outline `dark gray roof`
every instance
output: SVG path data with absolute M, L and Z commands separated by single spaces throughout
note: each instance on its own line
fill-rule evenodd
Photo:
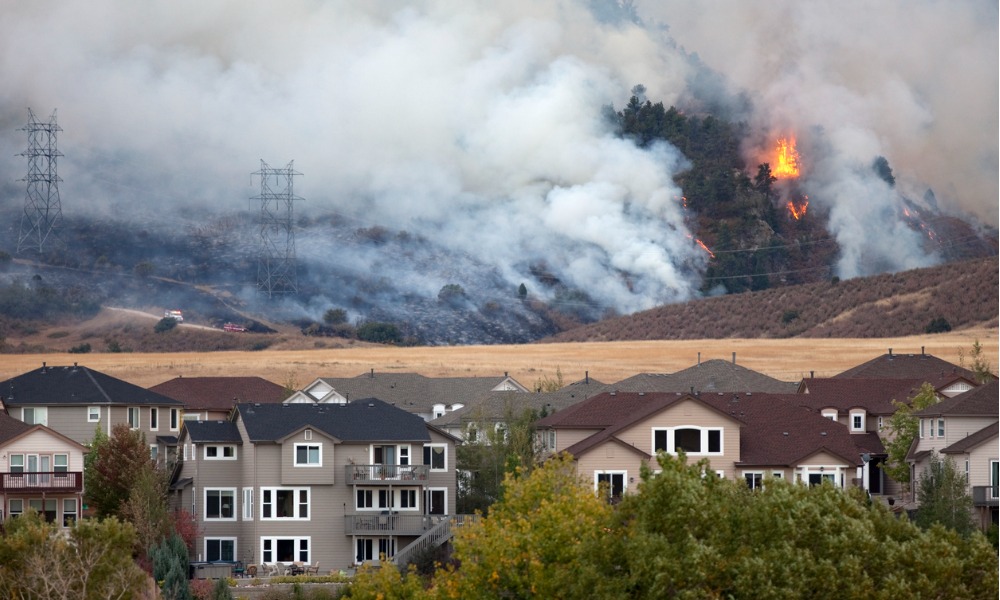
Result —
M 44 366 L 0 383 L 0 391 L 4 404 L 9 406 L 42 405 L 119 405 L 182 406 L 178 401 L 86 367 L 74 366 Z
M 490 391 L 504 381 L 508 377 L 469 377 L 433 378 L 414 373 L 391 373 L 372 372 L 349 378 L 319 378 L 350 401 L 362 398 L 377 398 L 411 412 L 431 412 L 434 404 L 441 403 L 449 405 L 456 403 L 464 404 L 477 395 Z
M 372 398 L 341 404 L 238 404 L 237 409 L 252 442 L 276 441 L 304 427 L 312 427 L 335 439 L 348 442 L 391 441 L 425 442 L 431 439 L 425 423 L 419 416 L 393 406 L 380 400 Z
M 230 421 L 218 421 L 184 421 L 184 427 L 186 428 L 188 437 L 192 443 L 205 443 L 220 442 L 241 444 L 242 440 L 236 424 Z
M 525 410 L 534 410 L 540 417 L 558 412 L 607 390 L 609 386 L 592 379 L 571 384 L 552 392 L 534 392 L 530 393 L 502 392 L 483 393 L 469 399 L 462 408 L 449 412 L 430 422 L 439 427 L 451 427 L 462 424 L 476 422 L 504 422 L 512 411 L 517 416 Z
M 683 370 L 670 374 L 643 373 L 623 380 L 611 386 L 613 389 L 624 392 L 706 392 L 710 393 L 723 392 L 742 393 L 746 392 L 775 393 L 794 393 L 799 383 L 781 381 L 729 361 L 718 359 L 705 361 Z

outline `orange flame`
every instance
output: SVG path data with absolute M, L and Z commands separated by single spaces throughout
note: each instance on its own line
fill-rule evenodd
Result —
M 715 258 L 715 254 L 699 239 L 695 239 L 696 243 L 709 254 L 710 257 L 714 259 Z
M 778 139 L 776 148 L 775 165 L 772 171 L 772 175 L 778 179 L 797 178 L 799 174 L 798 160 L 799 156 L 795 148 L 796 141 L 794 137 L 790 136 L 788 138 L 782 137 Z
M 809 204 L 808 199 L 804 199 L 798 206 L 793 201 L 789 201 L 786 205 L 790 214 L 795 220 L 799 220 L 805 216 Z

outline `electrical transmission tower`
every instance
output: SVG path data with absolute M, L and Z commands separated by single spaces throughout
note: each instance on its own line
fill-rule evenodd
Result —
M 293 294 L 297 292 L 297 270 L 293 222 L 293 202 L 298 199 L 293 192 L 293 177 L 301 174 L 293 170 L 293 161 L 283 168 L 272 168 L 262 159 L 260 171 L 252 173 L 260 178 L 260 195 L 252 198 L 260 203 L 259 231 L 260 235 L 258 255 L 257 286 L 258 294 L 270 297 L 282 294 Z
M 30 122 L 19 130 L 28 132 L 28 149 L 20 154 L 29 158 L 29 168 L 27 176 L 21 180 L 26 182 L 26 198 L 17 245 L 17 253 L 27 250 L 36 251 L 42 253 L 47 241 L 51 237 L 58 239 L 58 229 L 61 224 L 61 203 L 58 189 L 57 158 L 63 155 L 56 149 L 57 133 L 61 130 L 56 121 L 55 110 L 47 123 L 39 121 L 29 107 Z

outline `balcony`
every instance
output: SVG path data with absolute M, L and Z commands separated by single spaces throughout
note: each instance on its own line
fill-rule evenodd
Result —
M 0 473 L 0 492 L 11 494 L 61 493 L 72 493 L 81 492 L 83 488 L 83 472 L 24 472 L 22 473 Z
M 427 480 L 429 466 L 425 465 L 356 465 L 345 466 L 345 478 L 348 483 L 355 484 L 418 485 Z
M 1000 496 L 998 486 L 972 486 L 973 505 L 977 507 L 997 507 Z
M 442 520 L 447 520 L 448 516 L 440 515 L 432 515 L 388 513 L 378 514 L 379 513 L 367 514 L 345 515 L 345 535 L 387 535 L 420 536 Z

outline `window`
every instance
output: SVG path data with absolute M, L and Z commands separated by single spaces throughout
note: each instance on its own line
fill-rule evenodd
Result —
M 945 418 L 937 418 L 937 436 L 942 439 L 945 435 Z
M 866 413 L 862 410 L 852 410 L 850 413 L 850 426 L 851 432 L 864 432 L 866 429 Z
M 101 410 L 99 406 L 89 406 L 87 412 L 87 419 L 89 423 L 99 422 L 101 418 Z
M 994 460 L 990 460 L 990 485 L 991 487 L 989 497 L 991 499 L 997 499 L 1000 495 L 1000 490 L 998 490 L 998 486 L 1000 486 L 1000 461 Z
M 58 476 L 65 476 L 68 472 L 68 454 L 55 454 L 53 457 L 53 472 Z
M 821 415 L 825 418 L 827 418 L 836 422 L 838 415 L 838 411 L 835 409 L 825 409 L 821 411 Z
M 205 538 L 205 560 L 209 562 L 235 562 L 236 558 L 236 538 Z
M 10 462 L 10 473 L 24 473 L 24 454 L 11 454 L 9 458 Z
M 150 457 L 152 461 L 156 462 L 158 457 L 158 446 L 154 444 L 150 444 Z
M 402 509 L 418 509 L 417 500 L 417 491 L 414 489 L 404 489 L 399 491 L 399 507 Z
M 70 527 L 77 519 L 77 499 L 63 499 L 63 516 L 62 523 L 63 527 Z
M 685 427 L 653 429 L 653 453 L 664 451 L 672 454 L 682 450 L 689 455 L 701 455 L 722 454 L 723 434 L 722 428 L 695 427 L 689 426 Z
M 373 464 L 380 465 L 410 465 L 409 445 L 377 445 L 373 447 L 372 455 L 373 459 Z
M 309 441 L 313 440 L 312 439 L 312 435 L 313 433 L 311 429 L 305 429 L 303 434 L 304 440 Z
M 924 438 L 925 421 L 924 419 L 920 419 L 919 434 L 919 438 Z
M 204 448 L 204 455 L 206 460 L 235 460 L 237 456 L 236 453 L 236 445 L 206 445 Z
M 149 426 L 150 430 L 154 431 L 158 429 L 158 408 L 154 407 L 150 407 L 149 412 Z
M 261 520 L 286 519 L 309 519 L 309 500 L 310 492 L 309 488 L 262 488 L 261 515 Z
M 235 520 L 235 489 L 215 489 L 205 488 L 205 520 Z
M 128 424 L 131 429 L 138 429 L 140 425 L 140 411 L 139 407 L 127 407 L 127 416 Z
M 243 488 L 243 520 L 249 521 L 254 519 L 254 515 L 253 503 L 254 493 L 253 488 L 246 487 L 248 488 Z
M 616 503 L 621 500 L 625 490 L 625 484 L 627 472 L 623 471 L 597 471 L 595 474 L 595 489 L 599 491 L 604 490 L 607 500 L 612 503 Z
M 447 468 L 447 444 L 430 444 L 424 446 L 423 450 L 424 458 L 424 465 L 428 465 L 431 471 L 445 471 Z
M 22 421 L 30 425 L 41 424 L 39 425 L 47 426 L 47 407 L 22 407 Z
M 8 507 L 9 508 L 8 513 L 11 518 L 15 518 L 20 516 L 24 512 L 23 499 L 10 499 Z
M 425 510 L 426 514 L 435 515 L 443 515 L 447 514 L 447 490 L 443 488 L 424 489 L 424 496 Z
M 356 542 L 356 562 L 361 563 L 365 561 L 376 561 L 384 558 L 388 559 L 394 556 L 396 547 L 395 538 L 359 538 Z
M 268 563 L 281 562 L 297 562 L 310 563 L 310 537 L 289 538 L 261 537 L 261 554 L 262 562 Z
M 29 507 L 39 513 L 47 523 L 55 523 L 57 520 L 57 515 L 58 501 L 55 499 L 29 499 Z
M 773 472 L 771 474 L 773 478 L 778 479 L 782 479 L 784 475 L 783 471 L 771 471 Z
M 882 432 L 884 424 L 883 418 L 884 417 L 880 416 L 877 419 L 877 423 L 878 431 Z
M 378 491 L 378 508 L 383 509 L 390 509 L 394 507 L 394 495 L 392 490 L 383 489 Z
M 295 454 L 294 465 L 308 467 L 322 467 L 322 444 L 295 444 L 294 447 Z
M 970 473 L 970 462 L 967 458 L 964 462 L 964 465 L 965 481 L 967 485 L 969 483 Z
M 176 408 L 170 408 L 170 422 L 169 427 L 171 431 L 177 431 L 179 428 L 179 410 Z
M 370 509 L 374 508 L 373 497 L 373 490 L 367 489 L 359 489 L 356 493 L 356 509 Z
M 748 487 L 752 490 L 761 489 L 763 484 L 763 472 L 744 472 L 744 478 Z
M 201 421 L 202 417 L 201 413 L 185 413 L 181 416 L 183 421 Z

